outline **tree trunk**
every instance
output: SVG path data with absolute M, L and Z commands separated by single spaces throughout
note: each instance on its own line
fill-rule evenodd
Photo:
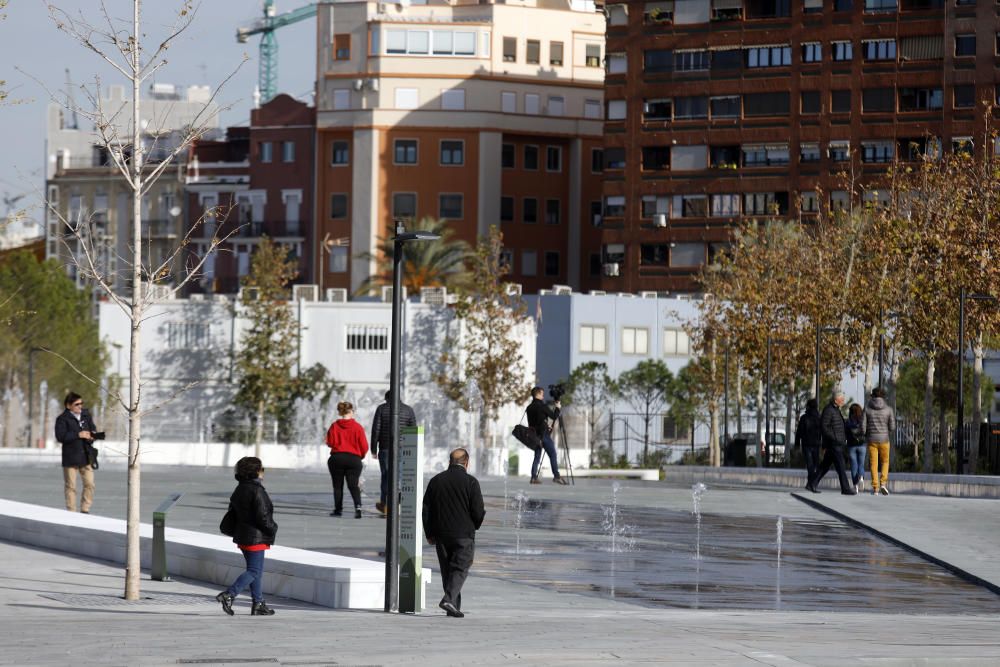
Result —
M 762 468 L 764 463 L 763 458 L 761 444 L 763 440 L 764 426 L 764 388 L 763 381 L 757 380 L 756 403 L 756 430 L 755 451 L 756 467 Z
M 742 410 L 743 398 L 741 377 L 742 377 L 740 364 L 738 360 L 736 365 L 735 398 L 736 402 L 735 407 L 736 423 L 736 434 L 742 431 L 743 422 L 742 417 Z
M 263 435 L 264 417 L 264 410 L 265 402 L 262 398 L 258 403 L 257 409 L 255 433 L 255 457 L 260 458 L 261 456 L 261 448 Z
M 719 439 L 720 435 L 719 422 L 719 401 L 715 398 L 718 385 L 718 369 L 717 346 L 714 336 L 711 341 L 710 372 L 711 385 L 710 390 L 710 398 L 708 402 L 710 434 L 709 459 L 709 465 L 713 467 L 719 467 L 721 463 Z
M 12 420 L 13 406 L 18 402 L 14 399 L 13 376 L 11 372 L 5 393 L 7 400 L 4 409 L 3 443 L 2 447 L 7 448 L 11 447 Z
M 933 351 L 927 353 L 927 367 L 925 377 L 924 407 L 923 412 L 924 421 L 923 425 L 924 437 L 924 457 L 922 469 L 924 473 L 931 473 L 933 468 L 932 432 L 933 424 L 933 400 L 935 365 L 935 355 Z
M 977 474 L 979 457 L 980 432 L 983 420 L 982 392 L 984 351 L 983 346 L 983 336 L 980 330 L 973 341 L 974 364 L 972 388 L 973 392 L 972 403 L 972 426 L 969 442 L 970 459 L 968 473 Z
M 948 436 L 948 424 L 946 418 L 946 413 L 943 399 L 939 403 L 938 418 L 938 432 L 939 444 L 943 460 L 944 470 L 945 474 L 952 474 L 952 469 L 950 459 L 950 444 Z
M 785 468 L 790 467 L 793 439 L 793 423 L 794 405 L 795 385 L 794 380 L 790 384 L 786 398 L 785 433 Z
M 874 336 L 875 342 L 870 341 L 866 351 L 864 381 L 863 385 L 864 395 L 860 404 L 865 405 L 870 397 L 872 389 L 877 381 L 875 374 L 877 371 L 876 365 L 877 355 L 876 345 L 878 336 Z
M 652 417 L 647 406 L 647 409 L 644 418 L 643 460 L 640 467 L 646 467 L 648 464 L 648 456 L 650 424 Z

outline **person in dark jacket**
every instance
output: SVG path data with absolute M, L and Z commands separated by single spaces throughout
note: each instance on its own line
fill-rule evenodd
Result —
M 484 503 L 479 483 L 476 478 L 468 474 L 469 455 L 466 449 L 458 448 L 451 452 L 448 469 L 432 478 L 428 484 L 423 499 L 422 518 L 424 532 L 429 544 L 435 546 L 439 562 L 444 595 L 439 605 L 451 617 L 463 618 L 464 614 L 461 610 L 461 589 L 473 562 L 475 546 L 475 534 L 482 524 L 485 517 Z
M 388 461 L 389 451 L 392 436 L 391 413 L 391 405 L 392 395 L 390 390 L 384 394 L 385 402 L 377 407 L 374 417 L 371 434 L 371 456 L 378 458 L 380 470 L 380 500 L 376 504 L 376 508 L 384 516 L 386 512 L 386 501 L 389 491 Z M 399 428 L 416 426 L 415 413 L 410 406 L 400 401 L 399 408 Z
M 847 444 L 847 429 L 845 420 L 841 412 L 841 407 L 845 401 L 845 394 L 841 391 L 837 390 L 829 404 L 825 407 L 821 416 L 821 425 L 823 444 L 826 451 L 810 490 L 816 490 L 821 480 L 833 465 L 837 469 L 841 491 L 845 495 L 856 495 L 857 491 L 853 487 L 847 477 L 843 455 L 844 449 Z
M 809 399 L 806 404 L 806 409 L 799 419 L 795 435 L 797 447 L 801 448 L 805 460 L 807 471 L 807 478 L 806 489 L 818 493 L 820 492 L 812 485 L 817 472 L 820 458 L 819 454 L 822 441 L 822 433 L 817 399 Z
M 236 525 L 233 540 L 242 552 L 246 563 L 246 569 L 229 588 L 215 596 L 230 617 L 234 614 L 232 606 L 236 597 L 249 585 L 252 599 L 251 615 L 272 615 L 276 612 L 263 601 L 262 582 L 265 551 L 274 544 L 278 527 L 273 518 L 273 505 L 262 483 L 264 470 L 261 460 L 255 457 L 244 457 L 238 461 L 235 467 L 235 475 L 238 485 L 230 497 L 230 509 L 236 514 Z
M 333 423 L 328 430 L 326 441 L 331 453 L 327 463 L 333 486 L 334 508 L 330 516 L 341 517 L 343 512 L 343 487 L 345 478 L 354 503 L 355 518 L 362 519 L 361 498 L 359 482 L 363 467 L 363 460 L 369 449 L 364 429 L 354 418 L 354 406 L 348 402 L 339 402 L 337 408 L 340 418 Z
M 544 391 L 542 387 L 537 386 L 532 389 L 532 401 L 526 409 L 526 413 L 528 424 L 538 435 L 542 443 L 542 448 L 535 451 L 531 471 L 530 484 L 541 484 L 538 476 L 543 450 L 548 455 L 555 483 L 564 485 L 568 483 L 560 476 L 555 445 L 550 435 L 551 431 L 549 420 L 555 421 L 560 415 L 561 405 L 560 401 L 555 401 L 551 407 L 543 401 Z
M 72 392 L 66 396 L 64 403 L 65 409 L 55 420 L 55 439 L 63 445 L 61 457 L 63 470 L 65 504 L 67 511 L 76 511 L 77 503 L 77 477 L 81 478 L 83 487 L 79 505 L 80 512 L 88 514 L 93 502 L 95 487 L 93 468 L 90 463 L 89 452 L 97 429 L 89 412 L 83 408 L 82 396 Z
M 863 483 L 864 466 L 867 446 L 864 434 L 864 410 L 860 404 L 855 403 L 850 406 L 846 423 L 847 431 L 847 457 L 850 467 L 852 483 L 856 492 L 860 494 Z

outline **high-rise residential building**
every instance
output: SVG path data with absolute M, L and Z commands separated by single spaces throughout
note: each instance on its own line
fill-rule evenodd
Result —
M 363 253 L 377 254 L 378 238 L 390 235 L 394 221 L 428 217 L 447 220 L 460 238 L 473 243 L 496 224 L 502 231 L 512 279 L 529 292 L 561 282 L 582 288 L 598 282 L 600 230 L 592 224 L 599 219 L 603 91 L 605 18 L 590 0 L 531 0 L 505 3 L 431 0 L 399 3 L 341 0 L 321 3 L 318 10 L 317 130 L 317 238 L 334 242 L 315 246 L 324 286 L 356 290 L 376 269 L 375 259 L 362 259 Z
M 602 256 L 604 289 L 620 291 L 685 291 L 695 289 L 694 275 L 727 243 L 733 224 L 742 218 L 803 217 L 845 206 L 850 198 L 842 175 L 849 172 L 860 186 L 883 173 L 895 159 L 909 160 L 929 151 L 970 149 L 985 137 L 983 102 L 995 102 L 1000 78 L 1000 22 L 994 4 L 964 0 L 659 0 L 616 2 L 608 5 L 606 104 Z M 862 196 L 879 197 L 873 188 Z

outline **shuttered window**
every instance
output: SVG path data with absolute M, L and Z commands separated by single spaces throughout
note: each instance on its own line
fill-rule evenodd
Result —
M 904 37 L 900 41 L 900 54 L 905 59 L 912 60 L 935 59 L 942 59 L 944 55 L 944 39 L 943 35 L 927 35 L 923 36 Z

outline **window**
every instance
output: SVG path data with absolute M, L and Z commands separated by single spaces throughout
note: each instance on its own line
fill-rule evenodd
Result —
M 560 172 L 562 169 L 562 148 L 557 146 L 548 146 L 546 152 L 546 170 L 552 172 Z
M 955 36 L 955 57 L 966 56 L 975 56 L 976 52 L 976 34 L 960 34 Z
M 942 59 L 944 56 L 944 38 L 942 34 L 935 35 L 923 35 L 901 38 L 899 48 L 900 54 L 903 58 L 911 60 Z
M 464 164 L 464 141 L 458 140 L 442 140 L 440 146 L 440 165 L 456 166 Z
M 526 45 L 526 64 L 540 64 L 540 53 L 541 45 L 539 40 L 527 40 Z
M 410 165 L 417 164 L 418 148 L 418 144 L 417 140 L 406 140 L 398 139 L 394 141 L 394 163 L 398 165 Z
M 523 169 L 528 170 L 537 170 L 539 167 L 539 150 L 538 146 L 530 145 L 525 145 L 524 150 Z
M 523 250 L 521 256 L 521 274 L 524 276 L 533 276 L 537 275 L 537 252 L 534 250 Z
M 954 108 L 973 108 L 975 105 L 975 85 L 956 85 L 953 89 L 953 104 Z
M 654 49 L 643 51 L 643 68 L 646 73 L 653 73 L 669 72 L 672 70 L 673 56 L 671 50 L 661 49 Z
M 513 144 L 503 143 L 501 151 L 501 167 L 505 169 L 511 169 L 515 168 L 515 148 Z
M 676 120 L 690 119 L 707 118 L 708 102 L 708 98 L 704 96 L 699 96 L 695 97 L 680 97 L 674 98 L 674 116 Z
M 707 217 L 708 211 L 708 202 L 707 195 L 674 195 L 673 198 L 671 212 L 671 218 L 696 218 Z
M 292 141 L 282 141 L 282 162 L 287 163 L 293 163 L 295 160 L 295 143 Z
M 524 113 L 534 115 L 540 114 L 540 97 L 538 94 L 526 93 L 524 101 Z
M 600 353 L 602 354 L 607 352 L 607 327 L 595 325 L 581 325 L 579 332 L 579 351 L 582 353 Z
M 790 15 L 790 0 L 747 0 L 746 12 L 748 18 L 769 18 L 786 16 Z
M 866 163 L 885 163 L 890 162 L 894 159 L 895 145 L 893 141 L 864 142 L 863 140 L 862 145 L 862 161 Z
M 743 14 L 742 5 L 742 0 L 712 0 L 712 21 L 740 20 Z
M 800 194 L 800 212 L 804 214 L 811 213 L 818 213 L 819 208 L 817 191 L 808 191 Z
M 833 41 L 832 45 L 833 61 L 849 61 L 853 59 L 853 49 L 852 42 L 848 41 Z
M 513 270 L 513 251 L 509 249 L 502 249 L 500 253 L 500 265 L 506 271 L 504 272 L 509 272 Z
M 465 89 L 455 89 L 445 90 L 441 92 L 441 110 L 465 110 Z
M 690 344 L 689 337 L 686 331 L 678 329 L 665 329 L 663 339 L 663 354 L 667 356 L 686 355 L 690 354 Z
M 407 33 L 407 53 L 411 54 L 424 55 L 429 53 L 429 32 L 422 30 L 409 30 Z
M 721 97 L 714 97 L 710 98 L 710 111 L 712 119 L 739 118 L 741 107 L 741 100 L 739 96 L 723 96 Z
M 815 14 L 822 13 L 823 9 L 823 0 L 803 0 L 803 14 Z
M 674 70 L 678 72 L 697 71 L 705 71 L 709 69 L 709 64 L 710 56 L 708 50 L 687 50 L 683 51 L 674 51 Z
M 625 196 L 605 196 L 604 213 L 605 217 L 621 217 L 625 215 Z
M 443 219 L 463 219 L 463 194 L 441 194 L 439 197 L 439 217 Z
M 820 95 L 819 91 L 802 91 L 800 98 L 800 111 L 804 114 L 816 114 L 820 112 Z
M 820 149 L 818 143 L 801 143 L 800 146 L 799 159 L 800 163 L 812 163 L 819 162 L 820 158 Z
M 406 53 L 406 30 L 386 30 L 386 53 L 393 55 Z
M 964 137 L 952 137 L 952 152 L 956 154 L 964 154 L 969 156 L 973 155 L 974 144 L 971 136 L 966 136 Z
M 897 4 L 896 0 L 865 0 L 865 13 L 888 12 L 895 12 L 897 9 Z
M 551 225 L 558 225 L 560 222 L 560 200 L 556 199 L 546 199 L 545 223 Z
M 516 113 L 516 105 L 517 95 L 513 92 L 501 92 L 501 109 L 503 113 Z
M 212 347 L 211 324 L 189 322 L 167 322 L 167 348 L 172 349 L 206 349 Z
M 744 52 L 740 49 L 734 49 L 714 51 L 712 55 L 711 64 L 711 70 L 715 71 L 734 70 L 738 70 L 743 67 L 744 57 Z
M 787 165 L 789 161 L 789 151 L 788 144 L 775 144 L 771 145 L 744 145 L 742 149 L 743 155 L 743 165 L 747 167 L 758 166 L 772 166 Z
M 644 101 L 643 108 L 643 121 L 668 120 L 672 120 L 673 114 L 673 106 L 672 99 L 652 99 Z
M 601 48 L 600 44 L 585 44 L 585 65 L 588 67 L 601 67 Z
M 416 193 L 393 193 L 393 201 L 392 214 L 394 218 L 405 219 L 411 219 L 416 217 Z
M 831 212 L 847 211 L 849 208 L 849 199 L 847 191 L 832 191 L 830 194 L 830 208 Z
M 522 222 L 526 224 L 533 224 L 537 223 L 538 207 L 538 203 L 536 198 L 525 197 L 522 202 Z
M 514 218 L 514 198 L 510 196 L 501 196 L 500 205 L 500 222 L 513 222 Z
M 643 21 L 645 24 L 666 23 L 672 22 L 674 13 L 674 0 L 666 0 L 664 1 L 656 1 L 644 3 Z
M 594 99 L 586 99 L 584 102 L 584 118 L 591 119 L 601 119 L 602 108 L 601 101 Z
M 544 254 L 544 275 L 550 277 L 557 277 L 560 273 L 560 257 L 558 252 L 552 251 L 546 251 Z
M 849 113 L 851 110 L 851 90 L 833 90 L 831 93 L 831 111 L 835 113 Z
M 624 169 L 626 165 L 625 150 L 624 148 L 609 147 L 604 149 L 604 159 L 605 169 Z
M 624 4 L 620 4 L 616 5 L 608 6 L 608 24 L 611 26 L 626 26 L 628 22 L 628 6 Z
M 341 193 L 331 194 L 330 213 L 330 219 L 346 219 L 348 216 L 348 199 L 347 194 Z
M 261 163 L 271 163 L 273 159 L 273 146 L 271 142 L 259 142 L 259 155 Z
M 845 12 L 852 11 L 853 7 L 853 0 L 834 0 L 834 11 L 839 12 Z
M 333 110 L 346 110 L 351 108 L 351 91 L 347 89 L 339 89 L 333 91 Z
M 517 40 L 515 37 L 503 37 L 503 62 L 516 62 Z
M 331 165 L 338 166 L 347 165 L 349 162 L 349 143 L 346 141 L 333 141 L 331 144 Z
M 640 244 L 640 266 L 667 266 L 669 258 L 669 248 L 667 244 Z
M 675 145 L 670 148 L 670 165 L 673 170 L 678 171 L 687 171 L 702 170 L 708 168 L 708 147 L 705 145 Z
M 760 68 L 786 66 L 791 64 L 791 47 L 786 45 L 784 46 L 770 46 L 754 47 L 745 49 L 746 57 L 746 66 L 750 68 Z
M 603 220 L 603 214 L 602 203 L 599 201 L 590 201 L 590 216 L 591 224 L 596 227 L 600 226 Z
M 772 92 L 770 93 L 752 93 L 744 94 L 743 99 L 743 113 L 744 117 L 753 116 L 780 116 L 789 114 L 789 92 Z
M 448 31 L 434 31 L 432 39 L 432 52 L 436 55 L 452 55 L 454 47 L 454 36 L 452 32 Z
M 642 208 L 641 213 L 641 218 L 651 218 L 655 215 L 660 214 L 669 214 L 670 196 L 643 195 L 641 199 Z
M 606 116 L 607 120 L 623 120 L 626 116 L 626 100 L 607 100 L 607 114 Z
M 727 217 L 738 216 L 740 213 L 740 196 L 737 194 L 714 194 L 711 198 L 711 213 L 712 217 Z
M 864 60 L 869 61 L 881 61 L 885 60 L 894 61 L 896 58 L 896 42 L 893 38 L 888 40 L 875 40 L 863 41 L 863 46 Z
M 846 140 L 835 140 L 828 143 L 828 156 L 833 161 L 846 161 L 850 159 L 850 142 Z
M 389 350 L 389 328 L 385 326 L 371 325 L 345 325 L 346 350 L 350 351 L 371 352 L 384 352 Z
M 608 54 L 606 58 L 606 72 L 611 75 L 618 74 L 623 74 L 627 72 L 627 57 L 625 53 L 617 53 L 613 54 Z
M 419 96 L 417 88 L 395 88 L 395 109 L 416 109 L 419 105 Z
M 550 66 L 563 66 L 563 52 L 564 50 L 562 42 L 550 42 Z
M 895 112 L 895 91 L 891 88 L 877 88 L 875 89 L 864 89 L 862 92 L 862 111 L 865 113 L 878 112 Z
M 350 52 L 351 34 L 338 34 L 334 36 L 333 46 L 334 56 L 334 60 L 350 60 Z
M 591 149 L 591 173 L 601 173 L 604 169 L 604 151 L 601 149 Z
M 941 110 L 943 103 L 943 96 L 942 89 L 938 88 L 901 88 L 899 91 L 899 112 L 926 110 Z
M 622 338 L 621 351 L 623 354 L 636 355 L 644 355 L 648 354 L 648 329 L 635 327 L 624 327 L 622 330 Z
M 818 42 L 813 43 L 806 43 L 802 44 L 802 61 L 805 63 L 817 63 L 822 62 L 822 44 Z
M 335 246 L 330 248 L 329 253 L 329 272 L 334 273 L 346 273 L 348 270 L 349 248 L 346 246 Z
M 782 215 L 787 214 L 788 200 L 787 193 L 783 192 L 760 192 L 756 193 L 744 193 L 744 215 Z
M 560 96 L 550 96 L 548 99 L 547 111 L 549 116 L 563 116 L 565 111 L 565 99 Z
M 647 146 L 642 148 L 642 170 L 665 170 L 670 168 L 670 150 L 669 146 Z

